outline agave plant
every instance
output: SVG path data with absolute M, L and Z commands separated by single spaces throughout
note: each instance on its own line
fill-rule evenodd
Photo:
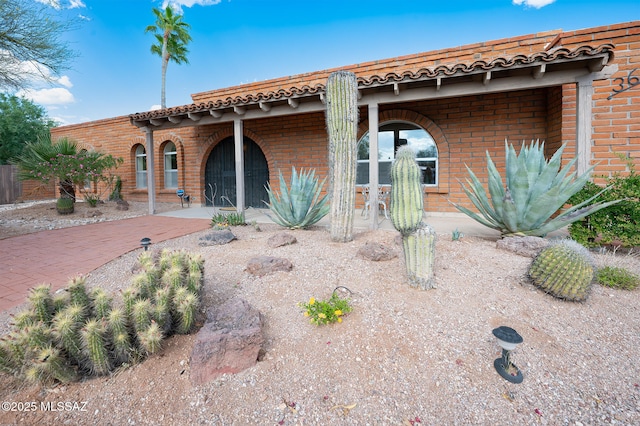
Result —
M 463 184 L 463 189 L 474 205 L 479 210 L 479 214 L 456 204 L 456 208 L 481 224 L 500 231 L 503 236 L 543 236 L 583 218 L 590 214 L 616 203 L 621 200 L 589 204 L 605 190 L 601 191 L 594 196 L 564 211 L 552 218 L 555 213 L 564 206 L 568 199 L 582 188 L 590 178 L 593 167 L 589 168 L 584 174 L 578 176 L 576 171 L 568 173 L 578 158 L 573 159 L 561 169 L 561 157 L 566 144 L 556 151 L 548 162 L 544 156 L 544 144 L 537 141 L 529 146 L 523 146 L 518 156 L 513 146 L 505 141 L 506 161 L 506 185 L 487 151 L 489 197 L 480 181 L 468 166 L 470 177 L 467 181 L 469 188 Z
M 302 171 L 298 174 L 293 167 L 290 186 L 288 187 L 280 171 L 279 176 L 281 194 L 274 192 L 268 184 L 266 188 L 269 198 L 268 207 L 275 216 L 270 218 L 279 225 L 292 229 L 304 229 L 316 223 L 329 212 L 328 195 L 320 197 L 326 178 L 319 183 L 314 170 Z

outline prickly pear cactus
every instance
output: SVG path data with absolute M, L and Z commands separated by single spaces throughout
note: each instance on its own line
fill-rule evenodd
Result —
M 563 240 L 542 250 L 533 261 L 528 273 L 530 278 L 536 286 L 555 297 L 571 301 L 584 301 L 588 296 L 594 275 L 594 269 L 590 255 L 587 249 L 573 240 Z
M 398 149 L 394 162 L 391 169 L 391 191 L 390 214 L 392 223 L 396 229 L 404 235 L 412 232 L 418 227 L 422 220 L 423 214 L 423 193 L 421 183 L 421 171 L 415 159 L 415 153 L 409 146 L 403 146 Z
M 330 75 L 327 84 L 327 106 L 326 117 L 329 139 L 329 157 L 332 199 L 331 204 L 331 237 L 333 241 L 345 242 L 353 240 L 353 226 L 355 206 L 355 192 L 357 157 L 357 131 L 358 117 L 357 94 L 357 80 L 355 74 L 345 71 L 337 71 Z

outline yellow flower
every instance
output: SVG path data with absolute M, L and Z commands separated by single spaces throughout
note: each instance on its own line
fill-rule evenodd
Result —
M 336 310 L 334 313 L 335 315 L 339 317 L 339 316 L 343 315 L 343 312 L 340 310 Z
M 326 317 L 327 316 L 323 313 L 319 313 L 318 316 L 320 318 L 325 319 Z
M 340 323 L 342 322 L 342 318 L 340 317 L 338 317 L 337 322 Z
M 304 314 L 305 317 L 309 317 L 309 315 L 310 315 L 308 311 L 305 311 Z
M 309 305 L 314 305 L 315 303 L 315 298 L 313 297 L 311 297 L 309 301 Z

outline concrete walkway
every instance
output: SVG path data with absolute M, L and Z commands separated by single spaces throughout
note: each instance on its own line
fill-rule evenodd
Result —
M 0 311 L 5 311 L 24 302 L 29 290 L 42 283 L 51 284 L 53 290 L 65 287 L 71 277 L 80 274 L 86 274 L 120 256 L 133 250 L 140 249 L 140 240 L 148 236 L 154 243 L 178 237 L 210 228 L 210 219 L 186 219 L 154 215 L 45 231 L 0 240 Z
M 30 289 L 42 283 L 51 284 L 54 291 L 67 285 L 70 278 L 79 274 L 86 274 L 126 253 L 140 248 L 140 239 L 148 236 L 154 243 L 182 236 L 210 228 L 211 216 L 221 210 L 210 207 L 189 207 L 165 213 L 134 218 L 39 232 L 0 240 L 0 311 L 4 311 L 23 303 Z M 444 215 L 427 215 L 426 221 L 440 234 L 450 235 L 456 228 L 465 235 L 495 239 L 499 238 L 499 233 L 483 226 L 462 215 L 448 214 Z M 249 208 L 245 214 L 246 222 L 273 223 L 268 216 L 269 210 Z M 370 229 L 370 222 L 357 210 L 353 227 L 357 229 Z M 393 230 L 392 222 L 379 215 L 379 228 Z M 329 216 L 319 221 L 318 226 L 329 226 Z

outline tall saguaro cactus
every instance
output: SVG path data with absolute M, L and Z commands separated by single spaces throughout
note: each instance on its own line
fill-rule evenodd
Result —
M 331 74 L 328 79 L 326 91 L 327 106 L 326 117 L 329 139 L 329 150 L 331 205 L 331 237 L 333 241 L 345 242 L 353 240 L 353 228 L 355 205 L 355 190 L 357 159 L 357 124 L 358 118 L 357 95 L 357 80 L 355 74 L 345 71 L 338 71 Z
M 426 290 L 434 287 L 435 231 L 427 224 L 422 222 L 423 212 L 423 195 L 421 183 L 421 171 L 415 159 L 415 154 L 407 145 L 397 151 L 395 160 L 391 169 L 391 182 L 392 180 L 390 210 L 391 220 L 394 226 L 402 235 L 404 257 L 410 285 Z

